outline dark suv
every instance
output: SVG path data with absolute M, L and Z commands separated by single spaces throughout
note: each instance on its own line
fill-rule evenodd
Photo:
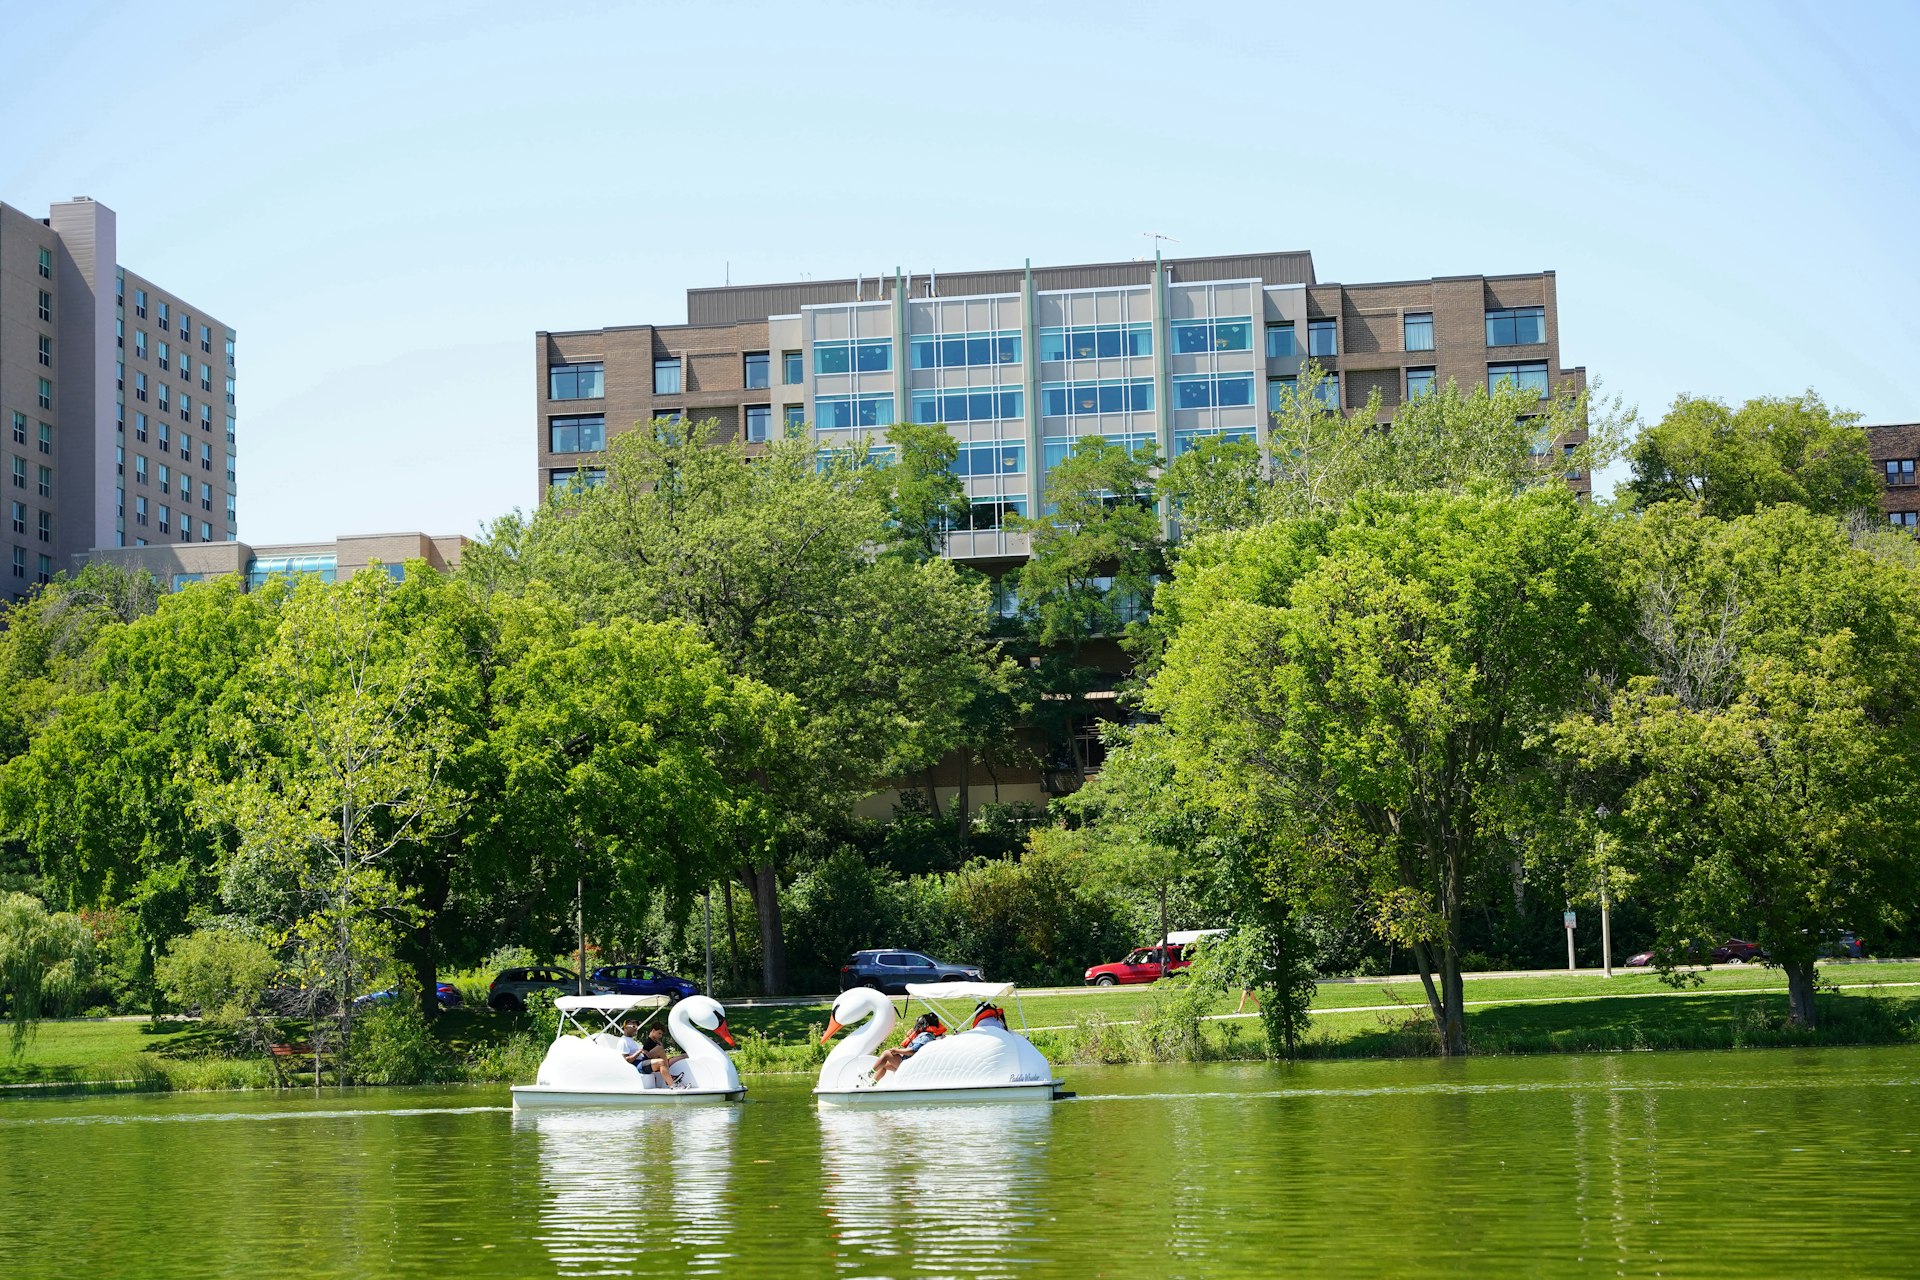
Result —
M 984 973 L 977 967 L 942 964 L 920 953 L 895 949 L 880 948 L 855 952 L 851 963 L 840 970 L 841 990 L 864 986 L 895 994 L 904 994 L 906 984 L 951 981 L 982 981 Z

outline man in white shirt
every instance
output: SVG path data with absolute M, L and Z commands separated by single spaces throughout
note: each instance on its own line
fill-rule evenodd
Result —
M 639 1029 L 638 1023 L 634 1020 L 628 1019 L 622 1025 L 623 1034 L 618 1047 L 621 1056 L 638 1070 L 644 1073 L 648 1068 L 644 1062 L 645 1050 L 635 1037 Z

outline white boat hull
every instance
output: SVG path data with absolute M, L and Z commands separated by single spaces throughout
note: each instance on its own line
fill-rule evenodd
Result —
M 907 1104 L 948 1104 L 978 1102 L 997 1103 L 1054 1101 L 1059 1095 L 1064 1081 L 1056 1079 L 1046 1082 L 983 1086 L 964 1086 L 917 1088 L 870 1088 L 847 1090 L 815 1089 L 815 1095 L 821 1105 L 862 1107 Z
M 525 1085 L 511 1088 L 514 1109 L 542 1107 L 613 1107 L 636 1106 L 642 1107 L 737 1102 L 744 1099 L 747 1090 L 661 1088 L 618 1091 L 595 1091 L 557 1086 Z

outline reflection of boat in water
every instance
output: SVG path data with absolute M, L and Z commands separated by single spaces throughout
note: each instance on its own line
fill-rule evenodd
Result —
M 625 1274 L 640 1270 L 711 1270 L 724 1266 L 736 1210 L 729 1197 L 739 1110 L 731 1107 L 594 1109 L 545 1108 L 515 1114 L 514 1128 L 537 1137 L 541 1198 L 538 1235 L 562 1275 Z
M 824 1208 L 834 1223 L 841 1254 L 840 1269 L 857 1275 L 893 1272 L 899 1268 L 859 1265 L 854 1259 L 912 1258 L 914 1274 L 976 1272 L 989 1258 L 1003 1271 L 1018 1273 L 1017 1240 L 1029 1238 L 1044 1199 L 1045 1154 L 1054 1109 L 1014 1103 L 966 1105 L 893 1108 L 822 1108 L 817 1116 L 821 1127 Z
M 1006 1014 L 997 1004 L 1014 991 L 1014 983 L 951 983 L 907 984 L 908 995 L 923 1002 L 939 1020 L 934 1039 L 891 1070 L 878 1058 L 899 1017 L 891 1001 L 879 992 L 865 987 L 849 989 L 836 998 L 823 1042 L 845 1027 L 851 1033 L 830 1053 L 821 1070 L 815 1094 L 824 1105 L 866 1105 L 913 1102 L 919 1103 L 1050 1101 L 1059 1096 L 1060 1083 L 1044 1056 L 1023 1036 L 1008 1029 Z M 958 1023 L 938 1002 L 979 1002 L 971 1025 L 949 1034 L 943 1030 Z
M 639 1071 L 620 1054 L 622 1018 L 640 1009 L 649 1010 L 640 1024 L 642 1028 L 670 1003 L 667 996 L 562 996 L 554 1001 L 558 1022 L 556 1036 L 539 1068 L 535 1084 L 512 1086 L 513 1107 L 602 1105 L 623 1106 L 741 1101 L 745 1093 L 731 1059 L 709 1038 L 709 1032 L 733 1046 L 723 1007 L 709 997 L 694 994 L 672 1005 L 667 1021 L 669 1032 L 684 1058 L 673 1067 L 673 1085 L 668 1085 L 656 1073 Z

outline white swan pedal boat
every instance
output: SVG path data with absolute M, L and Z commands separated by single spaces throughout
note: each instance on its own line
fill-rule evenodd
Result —
M 1051 1064 L 1025 1037 L 992 1020 L 957 1031 L 964 1024 L 939 1006 L 996 1005 L 1015 991 L 1012 983 L 951 982 L 906 985 L 907 995 L 927 1005 L 950 1029 L 875 1083 L 872 1072 L 880 1052 L 886 1048 L 899 1016 L 891 1000 L 879 991 L 863 987 L 845 991 L 836 999 L 823 1043 L 843 1028 L 851 1033 L 832 1050 L 821 1070 L 815 1094 L 823 1105 L 852 1106 L 922 1103 L 1050 1101 L 1062 1095 Z
M 670 1006 L 667 996 L 561 996 L 554 1001 L 559 1020 L 555 1039 L 541 1063 L 534 1084 L 512 1086 L 513 1108 L 648 1105 L 736 1102 L 743 1099 L 746 1091 L 730 1058 L 710 1039 L 710 1033 L 733 1045 L 722 1006 L 705 995 L 689 996 Z M 639 1070 L 620 1054 L 621 1022 L 627 1014 L 646 1009 L 640 1032 L 664 1009 L 669 1009 L 666 1028 L 685 1059 L 673 1067 L 674 1085 L 663 1084 L 656 1072 Z

